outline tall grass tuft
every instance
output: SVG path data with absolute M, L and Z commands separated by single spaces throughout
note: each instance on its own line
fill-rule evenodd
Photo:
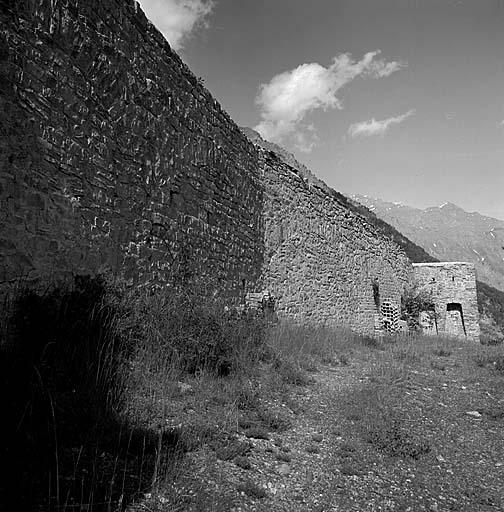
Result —
M 8 329 L 3 330 L 9 336 L 1 342 L 0 376 L 3 398 L 2 403 L 8 432 L 1 459 L 9 469 L 9 477 L 2 490 L 2 501 L 17 509 L 32 510 L 75 509 L 77 503 L 99 502 L 108 504 L 119 501 L 124 492 L 120 485 L 111 485 L 108 473 L 120 472 L 116 447 L 122 449 L 138 435 L 121 422 L 120 412 L 124 405 L 123 364 L 131 349 L 116 334 L 115 323 L 119 301 L 112 296 L 120 292 L 103 278 L 77 277 L 73 285 L 56 287 L 42 294 L 27 290 L 20 293 L 14 301 Z
M 286 322 L 271 325 L 258 311 L 238 311 L 228 307 L 223 300 L 208 293 L 212 285 L 186 281 L 177 287 L 128 287 L 120 280 L 102 276 L 94 278 L 77 278 L 72 286 L 58 286 L 42 294 L 29 291 L 19 293 L 12 305 L 9 324 L 2 327 L 0 375 L 8 432 L 1 456 L 9 470 L 9 480 L 0 481 L 2 505 L 14 510 L 120 510 L 149 491 L 164 486 L 166 490 L 180 475 L 184 452 L 206 444 L 219 447 L 226 446 L 226 433 L 238 429 L 262 428 L 266 433 L 290 428 L 291 420 L 282 411 L 271 409 L 270 395 L 284 392 L 290 385 L 306 385 L 319 364 L 347 364 L 360 338 L 345 330 L 320 327 L 304 327 Z

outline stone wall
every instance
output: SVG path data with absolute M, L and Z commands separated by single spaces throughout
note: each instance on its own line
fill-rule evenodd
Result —
M 0 3 L 0 286 L 21 280 L 31 283 L 57 279 L 74 274 L 91 274 L 107 266 L 134 281 L 165 280 L 174 274 L 193 272 L 208 274 L 231 296 L 241 295 L 248 282 L 254 282 L 260 274 L 263 251 L 262 188 L 258 178 L 258 152 L 151 24 L 133 0 L 15 0 Z
M 476 276 L 474 264 L 459 262 L 445 262 L 441 263 L 413 263 L 415 279 L 419 288 L 431 294 L 434 302 L 435 314 L 429 332 L 433 334 L 443 334 L 455 336 L 473 341 L 479 341 L 480 330 L 479 325 L 479 317 L 476 290 Z
M 344 324 L 369 335 L 382 328 L 384 318 L 394 330 L 402 289 L 410 277 L 411 264 L 402 251 L 359 216 L 349 211 L 323 182 L 309 182 L 280 157 L 251 143 L 157 32 L 133 0 L 13 0 L 0 5 L 0 293 L 8 284 L 21 281 L 36 285 L 108 268 L 134 282 L 161 282 L 190 275 L 209 276 L 223 294 L 241 302 L 248 291 L 277 301 L 278 314 L 306 321 Z
M 383 327 L 383 314 L 388 307 L 398 313 L 400 309 L 400 296 L 412 273 L 410 261 L 397 245 L 377 232 L 364 218 L 352 212 L 341 204 L 329 188 L 322 184 L 311 183 L 300 175 L 299 171 L 287 164 L 275 153 L 261 149 L 261 156 L 265 187 L 265 268 L 263 287 L 276 297 L 278 314 L 291 316 L 305 322 L 337 324 L 347 325 L 360 332 L 370 334 Z M 398 326 L 392 325 L 390 330 L 395 330 Z

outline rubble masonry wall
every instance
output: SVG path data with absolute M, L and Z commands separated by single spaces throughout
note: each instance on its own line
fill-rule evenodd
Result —
M 479 325 L 479 317 L 476 290 L 476 276 L 474 264 L 462 262 L 445 262 L 441 263 L 417 263 L 413 264 L 415 279 L 419 287 L 431 294 L 435 307 L 437 333 L 455 336 L 473 341 L 479 341 L 480 330 Z

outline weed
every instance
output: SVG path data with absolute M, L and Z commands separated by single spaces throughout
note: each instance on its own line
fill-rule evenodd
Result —
M 373 348 L 377 349 L 381 347 L 381 343 L 377 338 L 369 336 L 362 336 L 360 339 L 361 344 L 366 347 Z
M 249 438 L 262 439 L 268 440 L 270 437 L 268 432 L 264 427 L 258 426 L 254 427 L 254 426 L 249 428 L 244 431 L 245 436 Z
M 437 361 L 431 361 L 431 366 L 434 370 L 445 371 L 446 369 L 446 364 L 441 363 Z
M 218 459 L 235 461 L 245 467 L 250 444 L 224 438 L 222 431 L 233 431 L 238 423 L 249 437 L 269 439 L 269 431 L 283 431 L 291 427 L 291 419 L 287 413 L 264 406 L 267 395 L 275 395 L 296 415 L 303 409 L 290 394 L 290 386 L 309 385 L 313 380 L 306 372 L 315 370 L 321 361 L 336 361 L 347 365 L 349 354 L 366 343 L 346 330 L 300 326 L 285 322 L 269 327 L 257 313 L 229 311 L 219 297 L 211 298 L 205 285 L 194 286 L 186 279 L 175 287 L 129 287 L 123 282 L 105 276 L 94 279 L 78 278 L 72 287 L 55 288 L 42 295 L 31 292 L 22 293 L 13 304 L 10 324 L 1 330 L 12 338 L 12 343 L 3 346 L 1 372 L 4 390 L 17 390 L 5 402 L 12 443 L 5 457 L 14 479 L 22 475 L 22 486 L 6 486 L 19 491 L 12 497 L 20 508 L 49 510 L 83 506 L 111 509 L 127 506 L 136 496 L 176 478 L 184 453 L 206 444 L 214 448 Z M 318 446 L 312 446 L 307 451 L 318 454 Z M 284 453 L 279 460 L 286 462 L 291 457 Z
M 494 362 L 494 367 L 495 371 L 502 375 L 504 375 L 504 356 L 500 356 L 496 358 Z
M 313 382 L 313 379 L 310 379 L 300 367 L 296 361 L 291 360 L 287 360 L 277 359 L 274 364 L 274 368 L 281 378 L 285 383 L 294 385 L 299 386 L 306 386 Z
M 495 421 L 499 421 L 504 419 L 504 406 L 502 405 L 494 405 L 494 406 L 481 409 L 480 408 L 480 412 L 486 415 L 490 419 Z
M 452 354 L 451 350 L 443 348 L 438 348 L 433 350 L 433 354 L 436 356 L 441 357 L 448 357 Z
M 475 355 L 474 360 L 477 366 L 482 367 L 488 367 L 495 371 L 495 372 L 499 374 L 504 375 L 504 355 L 501 354 L 500 348 L 494 347 L 489 347 L 479 352 Z
M 355 445 L 351 443 L 347 442 L 343 442 L 340 446 L 340 451 L 352 453 L 356 451 Z
M 292 426 L 292 422 L 285 413 L 273 411 L 265 408 L 261 408 L 258 412 L 258 417 L 262 424 L 266 427 L 272 430 L 281 432 L 287 430 Z
M 361 476 L 365 473 L 354 464 L 352 464 L 344 462 L 345 463 L 342 463 L 340 467 L 340 471 L 343 475 L 350 476 Z
M 236 405 L 239 409 L 246 410 L 252 410 L 260 408 L 260 394 L 258 390 L 253 390 L 248 387 L 245 387 L 240 390 L 236 399 Z
M 481 353 L 480 353 L 476 355 L 474 359 L 477 366 L 480 367 L 485 367 L 489 362 L 488 356 L 485 355 Z
M 249 442 L 234 440 L 229 443 L 225 444 L 219 443 L 215 446 L 215 452 L 217 457 L 221 460 L 230 460 L 238 456 L 242 456 L 250 450 L 251 446 Z
M 365 440 L 381 451 L 393 457 L 410 458 L 417 459 L 421 456 L 429 452 L 430 448 L 429 444 L 420 438 L 406 431 L 397 420 L 392 420 L 388 425 L 377 428 L 368 428 L 365 434 Z
M 249 459 L 247 457 L 241 456 L 237 456 L 234 460 L 235 464 L 242 469 L 246 470 L 250 470 L 252 466 Z
M 391 456 L 416 459 L 430 450 L 430 446 L 425 442 L 421 436 L 415 433 L 414 427 L 407 425 L 404 416 L 402 402 L 404 398 L 403 389 L 409 385 L 409 375 L 403 368 L 386 364 L 375 368 L 374 373 L 369 380 L 373 383 L 351 393 L 344 404 L 348 418 L 355 422 L 357 431 L 364 440 L 372 445 L 377 449 Z M 340 455 L 345 451 L 340 448 Z
M 347 366 L 350 364 L 348 355 L 344 353 L 340 353 L 338 357 L 338 360 L 342 365 Z
M 287 453 L 282 452 L 278 452 L 276 455 L 276 459 L 279 461 L 285 462 L 286 463 L 290 463 L 292 459 L 291 455 Z
M 244 493 L 248 496 L 255 499 L 264 499 L 267 495 L 267 491 L 263 487 L 256 484 L 250 480 L 246 480 L 245 482 L 241 483 L 237 486 L 237 490 Z

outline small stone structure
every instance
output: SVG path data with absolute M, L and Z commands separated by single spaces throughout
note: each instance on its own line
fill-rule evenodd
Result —
M 476 279 L 475 268 L 472 263 L 460 262 L 442 262 L 440 263 L 417 263 L 413 264 L 415 279 L 419 288 L 430 293 L 434 304 L 434 311 L 426 311 L 421 314 L 420 322 L 424 333 L 433 335 L 440 334 L 448 335 L 473 341 L 479 341 L 480 330 L 479 325 L 479 318 L 476 289 Z

